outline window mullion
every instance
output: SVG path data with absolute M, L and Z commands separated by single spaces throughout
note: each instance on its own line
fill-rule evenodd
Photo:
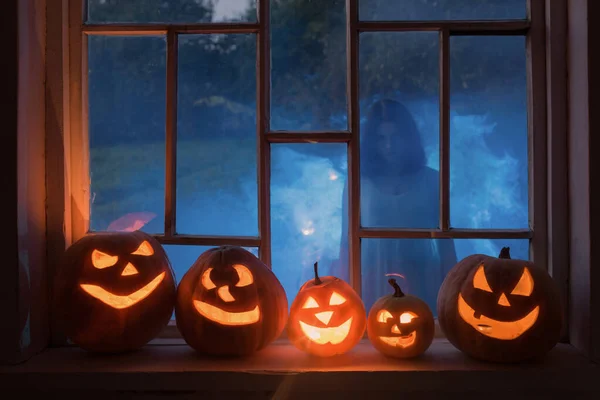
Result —
M 271 267 L 271 242 L 270 209 L 270 144 L 265 136 L 270 129 L 270 57 L 270 9 L 269 0 L 258 0 L 258 9 L 259 30 L 257 38 L 257 85 L 257 151 L 258 169 L 257 173 L 258 187 L 258 211 L 260 244 L 259 251 L 260 258 L 267 266 Z
M 178 90 L 177 86 L 178 64 L 178 38 L 177 34 L 174 30 L 170 29 L 167 34 L 167 54 L 166 77 L 166 126 L 165 159 L 166 163 L 165 190 L 165 216 L 164 227 L 165 237 L 173 237 L 176 233 L 176 189 L 177 185 L 176 180 L 177 156 L 177 94 Z
M 439 79 L 440 83 L 439 92 L 440 97 L 439 102 L 439 156 L 439 167 L 440 171 L 439 176 L 439 183 L 440 187 L 439 192 L 439 226 L 442 231 L 448 231 L 449 227 L 450 213 L 450 196 L 449 192 L 450 180 L 450 163 L 449 159 L 450 153 L 450 59 L 449 37 L 450 35 L 448 29 L 441 29 L 439 35 Z
M 347 21 L 346 25 L 347 57 L 347 82 L 348 116 L 352 137 L 348 145 L 348 221 L 348 239 L 350 278 L 351 284 L 358 294 L 361 295 L 361 253 L 359 232 L 360 228 L 360 145 L 359 96 L 359 71 L 358 48 L 359 44 L 358 31 L 358 0 L 346 0 L 346 11 Z

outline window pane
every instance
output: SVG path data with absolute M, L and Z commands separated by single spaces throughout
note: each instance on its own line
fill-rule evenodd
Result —
M 388 282 L 389 277 L 385 274 L 401 274 L 395 277 L 404 292 L 419 297 L 427 303 L 435 316 L 436 310 L 437 295 L 441 284 L 448 271 L 459 261 L 472 254 L 484 254 L 497 257 L 502 247 L 510 247 L 511 258 L 529 260 L 529 241 L 525 239 L 511 240 L 501 239 L 495 240 L 481 239 L 362 239 L 361 245 L 362 296 L 367 312 L 378 298 L 393 292 Z
M 360 100 L 362 125 L 361 130 L 361 225 L 368 227 L 390 227 L 435 228 L 439 225 L 439 99 L 438 34 L 434 32 L 421 32 L 393 33 L 368 33 L 360 35 Z
M 185 274 L 203 252 L 218 246 L 202 246 L 180 245 L 163 245 L 175 274 L 177 285 L 179 283 Z M 243 247 L 258 257 L 258 248 L 252 247 Z
M 320 276 L 334 275 L 348 280 L 348 268 L 340 262 L 340 242 L 342 238 L 343 198 L 343 189 L 346 178 L 346 162 L 347 146 L 343 144 L 297 144 L 287 145 L 272 145 L 271 194 L 272 262 L 272 269 L 285 288 L 290 305 L 301 285 L 314 276 L 313 265 L 318 260 Z
M 481 20 L 526 19 L 526 0 L 407 0 L 359 0 L 359 19 L 364 20 Z
M 271 57 L 272 67 L 271 130 L 311 131 L 318 130 L 348 130 L 347 115 L 346 82 L 346 45 L 345 0 L 314 1 L 310 0 L 281 0 L 271 2 Z
M 107 230 L 126 230 L 141 229 L 153 233 L 163 232 L 164 223 L 165 139 L 165 54 L 166 43 L 164 37 L 126 37 L 93 35 L 88 38 L 89 122 L 91 197 L 91 229 L 96 231 Z
M 256 22 L 256 0 L 221 0 L 215 1 L 181 0 L 87 0 L 87 23 L 187 23 L 226 22 L 233 21 Z
M 250 34 L 230 34 L 226 35 L 188 35 L 180 37 L 179 46 L 177 174 L 177 231 L 185 234 L 256 236 L 258 232 L 257 205 L 256 98 L 256 37 Z
M 471 37 L 451 37 L 451 77 L 450 178 L 450 207 L 452 227 L 485 229 L 528 228 L 528 159 L 526 65 L 525 37 L 497 36 Z

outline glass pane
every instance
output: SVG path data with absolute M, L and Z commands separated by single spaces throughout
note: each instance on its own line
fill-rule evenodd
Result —
M 393 33 L 368 33 L 360 35 L 360 105 L 362 126 L 361 131 L 361 225 L 368 227 L 436 228 L 439 224 L 439 100 L 438 34 L 434 32 Z
M 179 46 L 177 176 L 177 232 L 189 234 L 253 236 L 258 235 L 257 198 L 256 104 L 256 37 L 250 34 L 230 34 L 226 35 L 187 35 L 180 37 Z
M 256 0 L 221 0 L 215 1 L 197 0 L 87 0 L 87 23 L 195 23 L 240 21 L 245 22 L 256 22 Z
M 88 38 L 89 123 L 91 196 L 91 230 L 130 230 L 141 229 L 154 234 L 164 231 L 165 134 L 165 58 L 166 42 L 164 37 L 126 37 L 93 35 Z
M 359 0 L 359 19 L 365 20 L 481 20 L 526 19 L 526 6 L 527 0 L 410 0 Z
M 367 311 L 377 299 L 393 292 L 388 282 L 389 274 L 396 279 L 404 292 L 419 297 L 427 303 L 435 316 L 436 314 L 436 305 L 439 288 L 448 271 L 460 260 L 472 254 L 484 254 L 497 257 L 502 247 L 510 247 L 511 258 L 529 260 L 529 241 L 525 239 L 510 240 L 502 239 L 386 239 L 362 239 L 361 246 L 362 296 Z
M 343 216 L 346 215 L 343 189 L 347 174 L 346 157 L 347 153 L 345 144 L 296 144 L 288 145 L 278 144 L 272 146 L 271 195 L 272 268 L 286 291 L 290 306 L 302 283 L 314 277 L 313 264 L 318 260 L 320 275 L 324 276 L 331 275 L 347 280 L 349 276 L 347 266 L 340 261 L 340 254 L 341 242 L 346 242 L 346 236 L 342 235 Z
M 526 56 L 524 37 L 502 36 L 464 37 L 451 37 L 451 96 L 450 159 L 450 214 L 452 227 L 481 229 L 528 228 L 528 158 Z
M 219 246 L 203 246 L 181 245 L 163 245 L 175 273 L 176 281 L 178 284 L 185 274 L 198 258 L 201 254 L 210 249 Z M 246 249 L 258 257 L 258 248 L 254 247 L 243 247 Z
M 318 130 L 348 130 L 346 87 L 346 45 L 345 0 L 314 1 L 310 0 L 281 0 L 271 2 L 271 61 L 272 65 L 271 130 L 313 131 Z

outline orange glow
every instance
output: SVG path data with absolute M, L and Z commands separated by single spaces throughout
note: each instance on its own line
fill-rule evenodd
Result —
M 219 308 L 198 300 L 194 300 L 194 306 L 199 313 L 206 318 L 222 325 L 231 326 L 238 326 L 249 325 L 258 322 L 260 318 L 260 312 L 258 304 L 253 310 L 244 312 L 236 313 L 227 312 Z
M 377 315 L 377 321 L 381 323 L 386 323 L 388 319 L 392 319 L 393 317 L 391 313 L 389 311 L 385 310 L 380 310 Z
M 402 324 L 406 324 L 411 322 L 413 318 L 415 318 L 418 316 L 411 312 L 405 312 L 400 315 L 400 323 Z
M 416 339 L 416 331 L 413 331 L 412 333 L 406 336 L 388 337 L 378 337 L 382 342 L 390 346 L 395 347 L 399 347 L 406 348 L 413 345 Z
M 530 296 L 533 290 L 534 284 L 533 278 L 527 268 L 524 269 L 523 273 L 519 281 L 511 293 L 513 295 Z
M 314 298 L 309 296 L 302 308 L 305 309 L 314 308 L 318 308 L 319 306 L 319 305 Z
M 93 250 L 91 255 L 92 263 L 95 268 L 102 269 L 110 267 L 116 264 L 118 260 L 118 256 L 112 256 L 98 250 Z
M 116 295 L 97 285 L 85 284 L 80 284 L 81 288 L 93 297 L 116 309 L 122 309 L 130 307 L 142 300 L 151 294 L 162 281 L 167 273 L 163 272 L 162 273 L 152 280 L 152 281 L 142 288 L 129 295 L 121 296 L 123 295 Z
M 121 276 L 127 276 L 134 275 L 138 274 L 138 270 L 130 263 L 128 263 L 125 268 L 121 274 Z
M 152 247 L 149 242 L 145 241 L 140 244 L 140 246 L 131 254 L 135 255 L 150 256 L 154 254 L 154 251 Z
M 492 290 L 489 285 L 486 278 L 485 273 L 484 266 L 480 265 L 474 276 L 473 280 L 473 284 L 475 288 L 486 291 L 487 292 L 492 292 Z
M 253 278 L 252 274 L 249 269 L 245 266 L 240 264 L 236 264 L 232 266 L 236 271 L 238 275 L 239 279 L 235 286 L 238 287 L 244 287 L 249 285 L 253 283 Z
M 398 325 L 394 324 L 391 330 L 391 332 L 397 334 L 401 334 L 401 332 L 399 328 L 398 329 Z
M 231 302 L 235 301 L 235 299 L 231 294 L 228 286 L 221 286 L 217 291 L 218 294 L 221 299 L 226 302 Z
M 480 333 L 493 338 L 501 340 L 512 340 L 517 338 L 533 326 L 537 320 L 539 313 L 539 306 L 536 306 L 531 312 L 521 319 L 509 322 L 499 321 L 489 318 L 483 315 L 478 318 L 475 317 L 475 310 L 466 303 L 461 294 L 459 294 L 458 301 L 458 310 L 462 319 Z
M 329 305 L 340 305 L 346 302 L 346 299 L 342 296 L 336 292 L 333 292 L 330 299 Z
M 315 314 L 315 317 L 321 321 L 324 325 L 328 325 L 329 322 L 333 314 L 333 312 L 332 311 L 328 311 L 326 312 L 322 312 Z
M 208 290 L 214 289 L 216 286 L 210 277 L 210 274 L 213 269 L 214 268 L 208 268 L 203 274 L 201 280 L 203 286 Z
M 301 329 L 305 336 L 315 343 L 324 345 L 325 344 L 330 343 L 334 345 L 338 344 L 344 341 L 348 335 L 350 330 L 353 318 L 351 317 L 343 324 L 337 327 L 318 328 L 307 324 L 299 320 L 299 322 Z
M 502 293 L 498 301 L 498 304 L 503 306 L 510 307 L 510 303 L 508 300 L 508 299 L 504 293 Z

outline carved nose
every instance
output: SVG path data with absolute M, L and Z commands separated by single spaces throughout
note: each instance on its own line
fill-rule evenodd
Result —
M 326 325 L 328 325 L 333 313 L 332 311 L 327 311 L 329 312 L 323 312 L 315 314 L 315 317 L 325 324 Z
M 126 276 L 138 274 L 138 270 L 134 267 L 132 263 L 128 263 L 124 269 L 121 274 L 121 276 Z
M 396 324 L 394 324 L 391 330 L 392 333 L 401 334 L 401 332 Z
M 225 302 L 231 302 L 235 301 L 235 299 L 231 294 L 229 290 L 229 286 L 223 286 L 219 288 L 217 292 L 220 298 Z
M 502 293 L 498 301 L 498 304 L 504 306 L 510 306 L 510 304 L 507 298 L 504 293 Z

